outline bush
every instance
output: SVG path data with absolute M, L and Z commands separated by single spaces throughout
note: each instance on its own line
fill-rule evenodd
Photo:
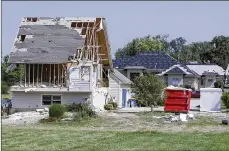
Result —
M 220 80 L 219 80 L 215 82 L 214 85 L 215 88 L 222 88 L 223 82 Z
M 164 100 L 162 98 L 161 101 L 158 102 L 158 106 L 164 106 Z
M 113 109 L 117 109 L 118 105 L 116 102 L 110 102 L 107 104 L 111 104 L 113 108 Z
M 3 84 L 1 86 L 1 94 L 8 94 L 9 88 L 11 87 L 7 86 L 9 85 Z
M 58 118 L 64 117 L 63 116 L 66 110 L 66 106 L 61 104 L 54 104 L 50 106 L 49 109 L 49 117 L 53 117 Z
M 227 109 L 228 107 L 229 109 L 229 92 L 227 92 L 223 93 L 223 95 L 221 97 L 222 102 L 223 102 Z
M 190 86 L 192 85 L 185 85 L 184 88 L 189 89 L 193 88 Z
M 70 105 L 67 105 L 67 110 L 70 112 L 75 112 L 74 115 L 74 120 L 80 120 L 82 119 L 93 118 L 91 117 L 95 118 L 96 116 L 96 114 L 90 106 L 89 104 L 85 103 L 80 103 L 78 104 L 74 103 Z
M 104 107 L 105 110 L 112 110 L 113 109 L 113 105 L 111 104 L 105 104 Z

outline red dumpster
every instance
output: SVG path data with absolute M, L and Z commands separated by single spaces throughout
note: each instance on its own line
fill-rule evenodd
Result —
M 189 112 L 190 108 L 190 102 L 191 94 L 191 90 L 183 89 L 167 89 L 169 88 L 165 89 L 166 97 L 164 103 L 164 111 L 169 112 L 181 112 L 185 113 Z

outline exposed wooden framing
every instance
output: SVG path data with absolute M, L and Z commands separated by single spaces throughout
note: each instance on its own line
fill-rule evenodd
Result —
M 60 75 L 59 70 L 59 63 L 58 66 L 58 87 L 59 85 L 59 73 Z
M 51 65 L 50 63 L 50 67 L 49 80 L 49 86 L 51 86 Z
M 29 72 L 28 71 L 29 75 L 29 77 L 28 80 L 29 78 L 28 83 L 29 81 L 28 85 L 30 88 L 30 63 L 29 65 L 29 70 L 28 68 Z
M 34 86 L 34 68 L 35 64 L 33 64 L 33 88 Z
M 42 82 L 43 70 L 43 63 L 41 66 L 41 84 L 42 86 Z
M 25 80 L 23 81 L 25 81 L 24 85 L 26 88 L 26 77 L 27 76 L 26 72 L 27 74 L 26 69 L 27 65 L 25 63 L 24 65 L 24 72 Z
M 61 75 L 61 87 L 63 87 L 63 68 L 62 66 Z
M 38 85 L 39 77 L 38 79 L 39 75 L 39 64 L 37 64 L 37 87 Z
M 54 86 L 56 84 L 55 81 L 55 63 L 54 65 L 54 80 L 53 78 L 54 82 Z

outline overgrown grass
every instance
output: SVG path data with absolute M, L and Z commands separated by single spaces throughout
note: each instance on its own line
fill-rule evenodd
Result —
M 2 150 L 6 151 L 15 150 L 88 150 L 86 151 L 93 150 L 191 150 L 228 150 L 229 146 L 228 139 L 229 141 L 229 133 L 217 133 L 213 134 L 207 133 L 202 134 L 200 133 L 170 133 L 148 132 L 112 132 L 90 131 L 78 131 L 74 129 L 68 129 L 67 126 L 65 130 L 51 129 L 39 129 L 33 128 L 33 129 L 25 127 L 24 128 L 8 127 L 2 127 Z

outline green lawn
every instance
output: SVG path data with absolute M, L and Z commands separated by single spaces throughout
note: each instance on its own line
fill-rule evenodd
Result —
M 39 125 L 35 128 L 27 127 L 9 127 L 3 126 L 2 131 L 2 150 L 6 151 L 13 150 L 88 150 L 132 150 L 196 150 L 225 150 L 225 151 L 229 149 L 229 133 L 170 133 L 148 132 L 135 132 L 93 131 L 81 131 L 67 127 L 64 129 L 52 128 L 54 129 L 45 129 L 44 125 Z

